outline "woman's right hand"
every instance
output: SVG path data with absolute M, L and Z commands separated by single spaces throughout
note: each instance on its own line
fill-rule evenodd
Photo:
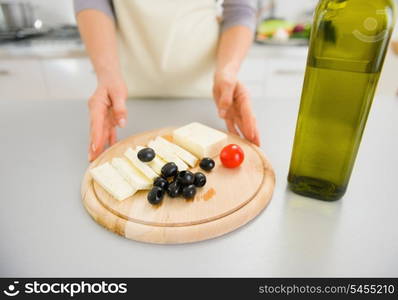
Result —
M 127 98 L 127 88 L 124 81 L 120 75 L 107 75 L 104 77 L 99 77 L 97 87 L 94 93 L 90 98 L 88 103 L 90 115 L 90 142 L 88 154 L 88 158 L 90 162 L 97 158 L 103 151 L 107 145 L 112 146 L 117 140 L 116 126 L 121 128 L 125 127 L 127 120 L 127 112 L 125 102 Z

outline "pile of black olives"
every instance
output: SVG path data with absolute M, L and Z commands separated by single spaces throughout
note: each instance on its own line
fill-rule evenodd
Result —
M 179 171 L 177 166 L 174 162 L 169 162 L 162 167 L 161 172 L 161 176 L 157 177 L 154 181 L 152 190 L 148 194 L 147 198 L 150 203 L 154 205 L 161 203 L 166 193 L 170 198 L 182 197 L 186 199 L 193 199 L 196 194 L 196 189 L 202 187 L 206 184 L 206 176 L 201 172 L 193 173 L 187 170 Z M 213 160 L 209 158 L 205 158 L 199 164 L 202 169 L 206 171 L 210 171 L 214 168 L 215 164 Z

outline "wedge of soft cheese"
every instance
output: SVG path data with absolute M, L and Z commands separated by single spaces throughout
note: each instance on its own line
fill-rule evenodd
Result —
M 118 200 L 121 201 L 133 195 L 137 190 L 137 189 L 129 184 L 116 170 L 109 162 L 104 164 L 90 170 L 90 173 L 96 182 L 102 186 L 105 190 Z
M 222 148 L 227 142 L 227 135 L 224 133 L 199 123 L 194 122 L 187 125 L 179 128 L 173 131 L 173 141 L 180 146 L 185 149 L 189 151 L 199 158 L 210 157 L 214 157 L 218 155 Z
M 159 176 L 161 173 L 161 171 L 162 167 L 167 163 L 158 155 L 156 155 L 154 159 L 146 164 L 149 165 Z M 139 146 L 137 146 L 136 149 L 137 152 L 144 148 L 145 147 Z
M 146 177 L 152 181 L 158 176 L 155 171 L 153 171 L 151 167 L 144 163 L 139 160 L 137 156 L 137 151 L 134 150 L 130 148 L 128 148 L 124 154 L 135 167 L 146 176 Z
M 189 152 L 179 146 L 159 136 L 154 140 L 160 144 L 161 144 L 171 152 L 175 154 L 187 164 L 191 167 L 193 167 L 197 164 L 198 158 L 193 155 Z
M 124 158 L 113 158 L 112 161 L 112 165 L 118 172 L 127 182 L 138 190 L 148 190 L 152 188 L 152 182 L 146 177 L 138 170 L 128 161 Z
M 171 151 L 168 150 L 165 146 L 154 140 L 153 140 L 148 143 L 148 147 L 149 147 L 155 150 L 156 154 L 157 154 L 163 159 L 167 162 L 174 162 L 177 166 L 180 171 L 189 169 L 188 168 L 188 166 L 175 154 Z

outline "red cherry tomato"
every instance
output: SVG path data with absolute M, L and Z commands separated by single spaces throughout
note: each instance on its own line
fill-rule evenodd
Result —
M 227 168 L 235 168 L 239 166 L 240 166 L 244 159 L 244 153 L 241 147 L 235 144 L 230 144 L 223 148 L 220 154 L 220 158 L 223 165 Z

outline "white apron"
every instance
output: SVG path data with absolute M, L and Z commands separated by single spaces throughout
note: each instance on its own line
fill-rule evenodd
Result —
M 119 53 L 123 75 L 129 90 L 129 97 L 179 97 L 195 97 L 206 98 L 211 97 L 212 85 L 219 31 L 219 25 L 216 18 L 216 4 L 214 0 L 113 0 L 118 25 Z

